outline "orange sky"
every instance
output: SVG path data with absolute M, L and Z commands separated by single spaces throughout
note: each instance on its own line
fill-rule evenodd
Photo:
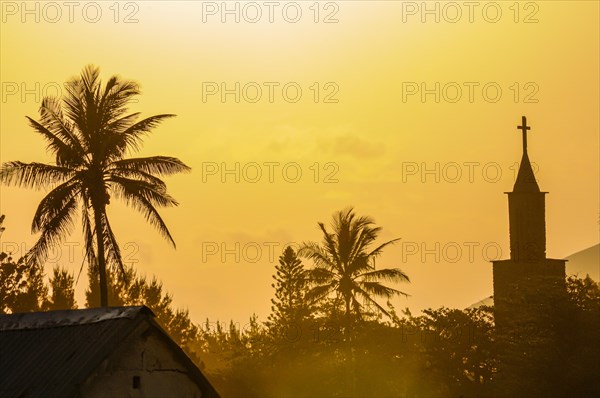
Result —
M 27 126 L 25 115 L 36 117 L 42 95 L 52 93 L 89 62 L 100 66 L 105 79 L 114 73 L 141 83 L 143 94 L 131 108 L 144 114 L 175 113 L 179 116 L 162 124 L 147 140 L 141 155 L 175 155 L 193 168 L 192 173 L 166 179 L 170 190 L 182 205 L 161 211 L 178 245 L 175 251 L 132 210 L 113 201 L 108 210 L 127 260 L 143 273 L 160 277 L 178 305 L 189 308 L 194 319 L 246 320 L 254 311 L 264 321 L 270 308 L 272 275 L 277 258 L 286 243 L 320 239 L 317 222 L 329 220 L 333 212 L 352 205 L 358 213 L 372 216 L 383 229 L 381 239 L 403 238 L 378 261 L 377 266 L 401 266 L 413 281 L 399 287 L 412 297 L 393 300 L 397 308 L 465 307 L 492 293 L 491 258 L 508 256 L 508 218 L 505 191 L 511 190 L 521 152 L 520 119 L 526 114 L 530 125 L 529 150 L 542 190 L 547 191 L 547 254 L 557 259 L 598 243 L 599 193 L 599 2 L 589 1 L 480 2 L 471 9 L 462 2 L 428 2 L 429 15 L 419 2 L 368 1 L 277 2 L 272 10 L 263 2 L 238 2 L 239 15 L 224 13 L 220 2 L 83 2 L 71 10 L 60 1 L 49 7 L 43 3 L 2 1 L 0 160 L 50 161 L 40 137 Z M 21 251 L 34 243 L 29 227 L 37 204 L 45 193 L 1 186 L 0 213 L 7 215 L 2 243 Z M 59 264 L 78 273 L 82 251 L 78 228 L 47 265 Z M 79 281 L 77 298 L 82 306 L 86 277 Z M 222 83 L 231 93 L 221 97 Z M 234 10 L 237 2 L 228 2 L 229 10 Z

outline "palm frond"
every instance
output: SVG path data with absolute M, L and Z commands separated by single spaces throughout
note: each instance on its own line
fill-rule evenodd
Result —
M 101 122 L 104 125 L 109 125 L 117 119 L 127 112 L 127 106 L 135 96 L 140 94 L 139 86 L 136 82 L 127 80 L 122 80 L 115 76 L 113 76 L 108 81 L 103 93 L 98 100 L 98 110 Z M 101 89 L 99 84 L 98 85 L 99 93 Z
M 63 97 L 64 112 L 66 116 L 73 124 L 74 132 L 78 137 L 85 151 L 89 152 L 90 147 L 91 135 L 87 125 L 86 108 L 83 100 L 84 90 L 80 77 L 77 77 L 65 83 L 65 94 Z
M 303 242 L 297 252 L 299 256 L 312 260 L 317 266 L 328 267 L 332 269 L 336 269 L 336 263 L 330 258 L 328 253 L 320 246 L 314 242 Z
M 396 238 L 394 239 L 389 241 L 382 244 L 374 249 L 370 252 L 368 254 L 369 257 L 376 257 L 382 254 L 383 249 L 390 245 L 394 245 L 397 241 L 401 240 L 401 238 Z
M 166 225 L 153 205 L 158 204 L 165 206 L 179 204 L 165 193 L 156 192 L 152 189 L 143 188 L 144 182 L 131 180 L 126 183 L 121 183 L 119 178 L 112 176 L 111 180 L 119 183 L 111 185 L 118 196 L 124 198 L 128 204 L 138 211 L 143 214 L 146 219 L 175 247 L 175 243 Z
M 363 311 L 363 305 L 357 300 L 355 296 L 352 296 L 351 299 L 351 305 L 358 318 L 361 319 L 364 317 L 362 315 Z
M 375 300 L 370 296 L 370 294 L 363 290 L 359 289 L 357 289 L 357 293 L 364 301 L 369 303 L 373 305 L 380 311 L 384 314 L 389 317 L 390 315 L 388 311 L 384 308 Z
M 148 134 L 151 130 L 160 124 L 163 120 L 177 116 L 173 114 L 159 114 L 161 115 L 156 115 L 143 119 L 129 127 L 124 131 L 119 133 L 116 137 L 116 140 L 113 145 L 117 153 L 122 155 L 128 147 L 129 148 L 134 151 L 138 151 L 140 149 L 141 141 L 144 135 Z
M 46 195 L 39 204 L 32 222 L 32 233 L 36 233 L 42 229 L 55 218 L 65 206 L 74 198 L 79 195 L 81 186 L 80 180 L 73 178 L 58 186 Z
M 129 204 L 136 198 L 143 198 L 153 205 L 162 207 L 177 206 L 178 202 L 166 192 L 162 185 L 155 185 L 143 180 L 135 180 L 114 175 L 109 175 L 107 180 L 111 189 L 114 191 L 117 196 L 124 199 Z
M 81 164 L 81 157 L 76 146 L 75 147 L 64 141 L 51 131 L 45 126 L 31 118 L 26 116 L 31 127 L 37 132 L 43 136 L 47 144 L 47 147 L 50 152 L 54 153 L 56 157 L 57 165 L 74 166 Z
M 41 119 L 39 124 L 44 127 L 52 134 L 59 139 L 63 143 L 69 147 L 69 153 L 74 161 L 81 163 L 81 160 L 87 160 L 85 152 L 76 134 L 74 133 L 73 126 L 64 116 L 61 107 L 61 102 L 55 98 L 47 97 L 42 100 L 40 111 Z
M 139 112 L 135 112 L 124 116 L 118 117 L 106 124 L 106 130 L 112 133 L 112 138 L 115 144 L 121 141 L 121 137 L 120 136 L 123 131 L 132 126 L 139 116 L 140 114 Z
M 120 271 L 126 285 L 130 284 L 129 283 L 125 269 L 123 263 L 121 254 L 120 249 L 107 217 L 106 214 L 103 214 L 102 221 L 103 238 L 105 250 L 107 255 L 107 259 L 109 264 L 114 266 L 116 265 Z
M 308 279 L 311 283 L 321 284 L 329 282 L 335 278 L 336 274 L 330 270 L 326 268 L 318 267 L 314 267 L 316 268 L 306 270 L 306 275 Z
M 366 219 L 363 224 L 357 222 L 352 228 L 352 234 L 351 238 L 354 243 L 353 250 L 350 257 L 354 257 L 366 252 L 368 248 L 376 239 L 378 235 L 382 228 L 376 227 L 371 227 L 370 224 L 366 224 Z
M 192 169 L 186 165 L 180 160 L 174 157 L 160 156 L 152 156 L 154 157 L 135 158 L 131 158 L 119 160 L 112 163 L 111 166 L 116 169 L 123 169 L 140 171 L 152 175 L 166 176 L 183 172 L 188 172 Z
M 41 163 L 25 163 L 18 161 L 12 161 L 1 164 L 0 172 L 0 181 L 8 185 L 15 185 L 20 187 L 40 189 L 45 187 L 50 184 L 60 183 L 73 177 L 76 173 L 76 171 L 68 167 L 50 165 Z
M 28 251 L 24 257 L 29 264 L 41 264 L 46 260 L 50 247 L 59 244 L 65 236 L 71 233 L 74 222 L 74 216 L 77 210 L 77 201 L 74 196 L 63 207 L 49 222 L 45 224 L 40 237 L 33 247 Z
M 110 126 L 116 120 L 120 118 L 123 114 L 127 112 L 127 105 L 135 96 L 140 94 L 139 85 L 135 82 L 122 80 L 116 76 L 112 76 L 107 82 L 102 94 L 100 94 L 101 88 L 98 84 L 98 110 L 102 125 Z M 112 131 L 121 131 L 119 130 L 109 129 Z
M 331 283 L 329 284 L 316 286 L 312 288 L 306 293 L 304 297 L 309 303 L 313 303 L 319 301 L 325 297 L 334 290 L 335 284 Z
M 360 288 L 360 290 L 366 294 L 370 295 L 370 294 L 386 298 L 390 298 L 396 295 L 401 295 L 408 296 L 407 294 L 400 291 L 396 289 L 385 286 L 378 282 L 366 281 L 358 281 L 354 284 Z
M 87 259 L 90 264 L 95 264 L 96 260 L 94 236 L 94 227 L 91 221 L 88 204 L 90 201 L 83 195 L 84 197 L 82 205 L 82 224 L 84 235 L 84 239 L 85 259 Z
M 350 259 L 351 262 L 347 265 L 346 269 L 346 273 L 349 275 L 354 276 L 368 270 L 372 269 L 372 266 L 369 261 L 371 259 L 363 253 L 358 253 L 354 258 Z
M 397 283 L 400 282 L 410 282 L 408 275 L 398 268 L 391 269 L 384 269 L 369 271 L 356 276 L 361 278 L 365 281 L 372 281 L 383 280 Z
M 106 171 L 111 175 L 127 179 L 136 180 L 140 180 L 148 183 L 156 187 L 162 192 L 167 190 L 166 184 L 159 178 L 145 172 L 137 170 L 132 169 L 120 168 L 112 168 Z
M 323 223 L 318 223 L 319 228 L 323 234 L 323 246 L 331 258 L 332 259 L 332 263 L 341 268 L 343 262 L 340 255 L 339 250 L 339 235 L 336 243 L 336 238 L 335 234 L 329 233 Z

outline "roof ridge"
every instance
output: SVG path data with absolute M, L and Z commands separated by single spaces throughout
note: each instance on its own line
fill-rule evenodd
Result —
M 132 319 L 142 315 L 154 318 L 154 314 L 147 306 L 123 306 L 121 307 L 107 307 L 64 310 L 7 314 L 0 315 L 0 331 L 39 329 L 52 328 L 67 326 L 90 324 L 111 320 L 127 318 Z

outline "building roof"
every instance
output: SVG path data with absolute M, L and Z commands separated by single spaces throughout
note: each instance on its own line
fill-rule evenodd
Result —
M 540 189 L 536 181 L 535 176 L 526 151 L 524 151 L 515 183 L 513 188 L 513 192 L 540 192 Z
M 122 344 L 141 330 L 152 328 L 161 336 L 180 361 L 188 368 L 189 377 L 194 380 L 206 395 L 218 397 L 218 394 L 206 378 L 181 349 L 154 320 L 154 315 L 150 309 L 144 306 L 135 307 L 115 307 L 0 315 L 0 396 L 17 398 L 40 397 L 48 398 L 57 397 L 63 398 L 76 396 L 81 385 L 94 370 L 113 352 Z

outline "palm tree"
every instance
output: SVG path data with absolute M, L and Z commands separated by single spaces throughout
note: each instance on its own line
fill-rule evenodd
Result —
M 307 272 L 313 285 L 306 296 L 316 301 L 324 299 L 334 293 L 345 303 L 345 316 L 349 326 L 352 310 L 360 319 L 364 311 L 363 302 L 374 306 L 389 317 L 388 313 L 373 297 L 391 298 L 396 295 L 408 295 L 400 291 L 383 285 L 380 281 L 399 282 L 405 281 L 410 282 L 408 276 L 398 268 L 377 270 L 371 265 L 376 257 L 380 255 L 385 247 L 399 240 L 399 238 L 384 243 L 369 251 L 369 247 L 376 239 L 382 228 L 375 227 L 372 219 L 368 217 L 358 217 L 354 214 L 353 208 L 334 213 L 332 224 L 333 232 L 328 232 L 324 224 L 319 221 L 318 226 L 323 233 L 323 241 L 321 245 L 314 242 L 306 242 L 302 244 L 298 252 L 301 256 L 313 260 L 315 267 Z
M 41 102 L 39 122 L 27 117 L 32 128 L 45 139 L 49 151 L 55 155 L 55 164 L 12 162 L 4 163 L 0 171 L 0 181 L 5 184 L 38 189 L 49 186 L 53 188 L 40 203 L 32 221 L 32 233 L 42 232 L 39 239 L 25 257 L 29 263 L 42 263 L 47 257 L 49 249 L 71 232 L 80 206 L 85 246 L 85 256 L 91 266 L 98 264 L 102 306 L 108 306 L 106 265 L 124 270 L 119 247 L 108 219 L 106 209 L 112 195 L 123 200 L 137 210 L 175 247 L 175 242 L 156 208 L 177 205 L 177 201 L 167 193 L 166 184 L 158 177 L 189 171 L 189 167 L 176 158 L 163 156 L 139 158 L 125 158 L 127 152 L 134 152 L 139 149 L 144 136 L 165 119 L 175 116 L 171 114 L 156 115 L 137 121 L 140 113 L 128 113 L 128 105 L 135 96 L 140 94 L 138 83 L 112 76 L 102 88 L 98 67 L 89 65 L 84 68 L 80 76 L 72 79 L 65 85 L 66 92 L 62 99 L 47 97 Z

